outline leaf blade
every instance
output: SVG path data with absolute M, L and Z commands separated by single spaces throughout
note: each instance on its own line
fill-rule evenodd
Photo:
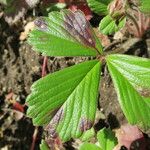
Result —
M 99 25 L 99 29 L 101 33 L 108 35 L 110 35 L 116 32 L 122 28 L 124 27 L 126 20 L 126 18 L 124 18 L 117 21 L 119 22 L 117 25 L 116 20 L 117 19 L 113 19 L 110 15 L 108 15 L 104 17 L 101 21 Z
M 27 115 L 33 118 L 33 123 L 36 125 L 44 125 L 49 124 L 46 128 L 51 136 L 56 132 L 60 134 L 58 135 L 65 141 L 71 137 L 78 137 L 82 135 L 82 133 L 91 127 L 94 121 L 97 103 L 97 93 L 99 81 L 100 73 L 100 63 L 96 60 L 92 60 L 65 69 L 54 73 L 47 76 L 34 83 L 32 87 L 32 93 L 28 97 L 26 101 L 28 103 L 29 107 L 27 111 Z M 73 75 L 76 77 L 72 78 L 72 76 Z M 50 82 L 52 84 L 46 84 Z
M 113 60 L 119 60 L 120 58 L 120 63 L 123 61 L 122 58 L 126 58 L 130 57 L 131 58 L 131 56 L 126 56 L 120 55 L 114 54 L 116 55 L 111 55 L 107 57 L 107 62 L 109 71 L 113 80 L 114 85 L 117 92 L 119 102 L 122 109 L 128 121 L 132 124 L 137 124 L 137 125 L 145 130 L 148 130 L 146 129 L 150 128 L 150 102 L 149 100 L 150 98 L 145 98 L 140 95 L 138 91 L 134 88 L 132 84 L 131 85 L 130 77 L 126 76 L 127 75 L 122 73 L 124 72 L 120 72 L 120 68 L 116 67 L 118 66 L 113 63 Z M 133 62 L 132 61 L 127 63 L 131 64 L 130 63 L 132 62 L 133 63 L 135 60 Z M 141 60 L 142 62 L 142 57 Z M 140 65 L 140 60 L 139 63 Z M 135 59 L 137 59 L 136 57 Z M 127 65 L 126 66 L 127 68 Z
M 107 7 L 108 5 L 112 0 L 87 0 L 88 4 L 91 9 L 91 10 L 100 15 L 107 15 L 108 13 Z
M 42 17 L 38 18 L 35 22 L 36 29 L 30 33 L 28 41 L 33 47 L 36 51 L 42 52 L 43 55 L 56 56 L 96 56 L 97 53 L 102 53 L 102 49 L 101 45 L 92 28 L 89 23 L 85 18 L 85 17 L 81 11 L 77 11 L 74 13 L 68 10 L 64 10 L 60 12 L 51 12 L 48 17 Z
M 114 133 L 109 129 L 104 128 L 100 130 L 97 134 L 97 138 L 99 142 L 100 146 L 101 149 L 104 150 L 108 150 L 112 149 L 116 146 L 117 142 L 117 138 L 116 138 Z
M 79 149 L 82 150 L 102 150 L 96 145 L 91 143 L 85 142 L 85 143 L 81 145 Z
M 47 144 L 44 140 L 42 140 L 40 146 L 40 150 L 50 150 L 50 149 Z

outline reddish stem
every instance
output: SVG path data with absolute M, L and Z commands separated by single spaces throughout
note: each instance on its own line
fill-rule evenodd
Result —
M 46 69 L 48 59 L 47 56 L 44 56 L 42 68 L 42 75 L 41 76 L 43 77 L 47 74 Z
M 32 143 L 31 148 L 30 150 L 34 150 L 35 148 L 35 143 L 37 139 L 38 129 L 38 127 L 35 127 L 32 139 Z
M 35 145 L 37 138 L 38 131 L 38 127 L 36 126 L 35 125 L 34 134 L 33 132 L 32 142 L 31 149 L 29 150 L 34 150 L 35 149 Z M 47 56 L 44 56 L 42 68 L 42 71 L 41 76 L 43 77 L 47 74 L 46 69 L 47 64 L 48 60 Z

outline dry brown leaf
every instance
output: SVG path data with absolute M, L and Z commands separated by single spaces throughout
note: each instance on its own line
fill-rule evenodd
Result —
M 30 31 L 34 29 L 34 22 L 29 22 L 29 24 L 28 22 L 24 28 L 24 32 L 21 32 L 19 39 L 22 40 L 20 41 L 26 40 L 27 37 Z

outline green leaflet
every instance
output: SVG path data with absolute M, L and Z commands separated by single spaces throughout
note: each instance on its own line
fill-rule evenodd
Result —
M 96 145 L 91 143 L 85 142 L 82 146 L 81 144 L 80 150 L 102 150 Z
M 139 0 L 140 2 L 140 10 L 145 13 L 150 14 L 150 1 L 148 0 Z
M 107 61 L 108 67 L 116 89 L 120 105 L 126 117 L 131 124 L 136 124 L 146 130 L 150 127 L 150 97 L 149 93 L 147 95 L 142 95 L 143 93 L 139 94 L 138 90 L 144 88 L 144 92 L 147 87 L 149 92 L 150 86 L 150 60 L 148 59 L 140 58 L 131 56 L 115 54 L 116 55 L 110 55 L 107 57 Z
M 91 128 L 91 127 L 94 122 L 97 105 L 97 99 L 98 89 L 100 74 L 100 63 L 96 60 L 92 60 L 94 61 L 89 61 L 76 65 L 54 73 L 50 74 L 34 83 L 31 89 L 32 93 L 28 96 L 27 101 L 29 107 L 27 111 L 27 115 L 33 118 L 34 125 L 44 125 L 48 124 L 46 129 L 52 137 L 56 135 L 54 134 L 59 134 L 60 137 L 64 142 L 72 137 L 76 138 L 81 136 L 83 132 Z
M 40 146 L 40 150 L 50 150 L 50 149 L 47 144 L 44 140 L 42 140 Z
M 100 130 L 97 134 L 97 138 L 99 142 L 100 146 L 101 149 L 104 150 L 113 150 L 113 149 L 117 144 L 117 137 L 116 139 L 115 134 L 110 130 L 112 129 L 108 129 L 104 128 Z
M 116 55 L 112 55 L 108 56 L 109 62 L 110 60 L 112 65 L 113 64 L 122 75 L 128 79 L 130 83 L 136 87 L 140 86 L 138 87 L 149 88 L 150 90 L 150 59 L 136 57 L 134 56 L 124 55 L 118 54 L 114 54 Z
M 96 56 L 97 53 L 102 53 L 102 48 L 100 42 L 96 36 L 90 24 L 85 18 L 85 17 L 81 11 L 77 11 L 74 13 L 68 10 L 63 10 L 60 12 L 51 12 L 48 17 L 42 17 L 38 18 L 35 22 L 36 29 L 31 32 L 28 39 L 29 43 L 33 46 L 34 50 L 41 52 L 43 55 L 54 56 Z
M 112 34 L 116 32 L 122 28 L 124 27 L 126 20 L 126 18 L 120 19 L 118 22 L 120 23 L 116 24 L 116 20 L 114 19 L 109 15 L 108 15 L 102 19 L 99 25 L 99 29 L 101 33 L 108 35 Z
M 116 138 L 114 133 L 109 129 L 104 128 L 102 129 L 97 133 L 97 137 L 99 144 L 95 145 L 97 144 L 93 144 L 86 142 L 82 145 L 81 144 L 80 150 L 114 150 L 112 149 L 116 146 L 117 142 L 117 138 Z
M 88 141 L 90 139 L 95 136 L 95 131 L 93 127 L 92 128 L 83 133 L 83 134 L 80 138 L 81 141 Z
M 107 7 L 108 5 L 112 0 L 87 0 L 87 2 L 92 11 L 93 11 L 98 14 L 101 15 L 107 15 L 108 13 Z

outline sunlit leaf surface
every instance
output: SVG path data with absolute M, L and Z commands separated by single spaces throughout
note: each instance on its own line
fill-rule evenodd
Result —
M 97 105 L 97 99 L 100 75 L 100 62 L 96 60 L 92 60 L 65 69 L 51 74 L 39 80 L 33 84 L 31 89 L 32 93 L 28 97 L 26 101 L 29 107 L 27 111 L 27 116 L 32 117 L 34 125 L 47 125 L 45 128 L 48 132 L 51 137 L 59 136 L 64 142 L 72 137 L 76 138 L 81 136 L 83 132 L 91 128 L 94 122 Z
M 108 13 L 108 9 L 107 11 L 108 4 L 113 0 L 87 0 L 87 2 L 92 11 L 93 11 L 98 14 L 101 15 L 107 15 Z
M 118 97 L 119 102 L 124 113 L 126 117 L 131 124 L 136 124 L 146 130 L 150 127 L 150 61 L 149 59 L 134 57 L 133 56 L 114 54 L 116 55 L 111 55 L 107 57 L 107 60 L 108 68 L 112 77 Z
M 60 12 L 51 12 L 48 17 L 41 17 L 35 20 L 35 23 L 36 29 L 33 31 L 31 33 L 28 40 L 31 45 L 32 45 L 34 50 L 41 52 L 43 55 L 54 56 L 96 56 L 97 53 L 101 53 L 102 51 L 101 45 L 92 28 L 89 23 L 85 18 L 84 14 L 80 11 L 72 12 L 69 10 L 63 10 Z

